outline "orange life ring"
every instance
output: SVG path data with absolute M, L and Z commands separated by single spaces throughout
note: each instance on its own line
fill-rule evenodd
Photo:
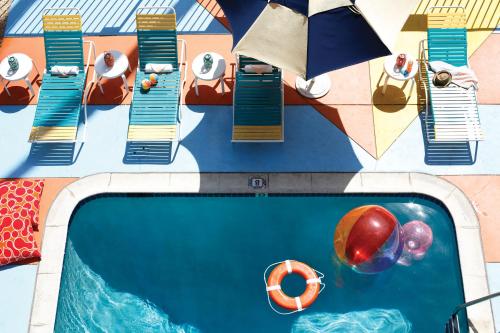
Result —
M 275 267 L 270 274 L 267 283 L 267 291 L 272 300 L 281 307 L 290 310 L 302 311 L 304 309 L 310 306 L 317 298 L 320 292 L 321 286 L 321 280 L 316 273 L 314 269 L 304 263 L 292 260 L 286 260 Z M 306 288 L 303 294 L 298 297 L 290 297 L 283 292 L 281 288 L 281 284 L 285 276 L 294 273 L 302 276 L 306 281 Z

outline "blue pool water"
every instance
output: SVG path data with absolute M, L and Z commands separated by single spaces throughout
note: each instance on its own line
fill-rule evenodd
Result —
M 74 214 L 70 225 L 59 298 L 55 332 L 274 332 L 395 332 L 441 332 L 454 307 L 464 300 L 454 227 L 449 215 L 442 206 L 432 200 L 413 196 L 270 196 L 134 196 L 113 195 L 96 197 L 81 204 Z M 426 257 L 410 266 L 397 265 L 377 275 L 362 275 L 339 263 L 333 249 L 333 235 L 338 220 L 352 208 L 367 204 L 378 204 L 390 210 L 402 224 L 415 219 L 425 220 L 433 228 L 434 242 Z M 267 304 L 263 273 L 267 265 L 285 259 L 293 259 L 305 262 L 325 274 L 326 287 L 312 306 L 304 312 L 279 317 Z M 290 294 L 300 294 L 304 288 L 303 280 L 290 275 L 285 279 L 283 288 Z

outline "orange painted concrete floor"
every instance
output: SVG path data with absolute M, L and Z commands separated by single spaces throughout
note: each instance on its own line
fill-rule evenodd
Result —
M 325 97 L 315 100 L 305 99 L 297 93 L 294 87 L 296 75 L 285 73 L 285 105 L 312 105 L 314 108 L 373 156 L 380 157 L 381 152 L 377 152 L 377 134 L 384 136 L 383 129 L 376 131 L 373 110 L 373 104 L 385 103 L 371 95 L 370 76 L 378 76 L 382 73 L 370 73 L 370 65 L 367 62 L 329 73 L 333 86 L 331 91 Z M 224 56 L 227 63 L 225 78 L 226 92 L 223 96 L 218 81 L 200 82 L 200 96 L 196 96 L 194 89 L 194 75 L 188 67 L 186 84 L 183 96 L 183 102 L 188 105 L 231 105 L 233 92 L 235 60 L 231 52 L 232 37 L 228 35 L 182 35 L 188 45 L 186 62 L 188 66 L 196 56 L 208 48 Z M 500 94 L 495 83 L 500 74 L 500 67 L 495 64 L 500 55 L 500 34 L 492 34 L 470 59 L 471 64 L 479 77 L 480 85 L 478 99 L 481 104 L 500 104 Z M 96 55 L 110 49 L 118 49 L 128 56 L 132 71 L 125 72 L 129 86 L 132 87 L 137 66 L 137 42 L 135 36 L 107 36 L 103 37 L 86 37 L 96 44 Z M 104 95 L 95 84 L 89 96 L 89 105 L 110 105 L 131 104 L 132 90 L 125 91 L 121 78 L 109 80 L 103 79 Z M 34 38 L 5 38 L 0 53 L 0 59 L 14 52 L 22 52 L 31 56 L 41 73 L 45 67 L 43 37 Z M 30 78 L 36 94 L 31 97 L 24 83 L 13 83 L 10 87 L 11 97 L 4 91 L 0 89 L 0 105 L 17 105 L 36 104 L 38 91 L 41 83 L 41 77 L 34 70 Z M 402 109 L 387 106 L 385 109 L 390 113 Z M 94 74 L 92 65 L 89 71 L 88 79 L 92 78 Z M 393 91 L 397 95 L 398 91 L 389 86 L 388 95 Z
M 299 95 L 294 88 L 296 76 L 287 72 L 284 76 L 285 86 L 285 105 L 311 105 L 373 156 L 376 156 L 368 62 L 336 71 L 329 74 L 335 84 L 331 92 L 322 98 L 315 100 L 306 99 Z M 228 35 L 182 35 L 187 43 L 187 65 L 191 64 L 193 59 L 208 48 L 224 56 L 227 64 L 225 78 L 226 92 L 223 96 L 218 81 L 200 82 L 199 87 L 200 95 L 196 96 L 194 89 L 194 75 L 188 67 L 186 85 L 184 89 L 183 102 L 188 105 L 232 105 L 235 59 L 231 53 L 232 37 Z M 138 56 L 137 52 L 137 38 L 133 36 L 106 36 L 104 37 L 86 37 L 95 43 L 97 55 L 109 49 L 115 49 L 119 50 L 128 56 L 132 71 L 126 71 L 126 75 L 129 87 L 133 87 Z M 20 52 L 28 54 L 34 61 L 41 73 L 45 67 L 45 58 L 43 40 L 42 36 L 33 38 L 5 38 L 0 53 L 0 59 L 14 52 Z M 89 95 L 89 105 L 111 105 L 130 104 L 132 97 L 132 88 L 126 93 L 121 78 L 110 80 L 103 80 L 104 95 L 95 84 Z M 9 87 L 12 97 L 8 96 L 6 92 L 0 90 L 0 105 L 15 105 L 38 104 L 37 96 L 42 77 L 33 71 L 31 78 L 36 95 L 31 97 L 23 82 Z M 93 66 L 89 70 L 87 81 L 94 76 Z

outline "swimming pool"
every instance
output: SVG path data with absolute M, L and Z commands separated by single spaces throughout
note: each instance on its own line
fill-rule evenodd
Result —
M 365 326 L 371 332 L 376 325 L 382 325 L 380 332 L 440 332 L 455 306 L 465 301 L 453 222 L 445 209 L 437 202 L 421 196 L 404 195 L 181 195 L 112 195 L 98 196 L 83 202 L 73 214 L 69 228 L 59 297 L 55 332 L 64 332 L 71 328 L 96 332 L 115 331 L 148 332 L 306 332 L 313 327 L 324 331 L 353 332 L 353 325 Z M 340 264 L 333 249 L 333 234 L 338 220 L 352 208 L 366 204 L 379 204 L 393 212 L 402 224 L 415 219 L 425 220 L 433 229 L 434 242 L 426 257 L 410 266 L 396 266 L 378 275 L 361 275 Z M 269 264 L 286 259 L 296 259 L 307 263 L 325 274 L 326 289 L 307 311 L 288 316 L 279 316 L 269 308 L 262 276 L 264 270 Z M 285 280 L 284 289 L 291 294 L 299 294 L 304 286 L 302 280 L 291 277 Z

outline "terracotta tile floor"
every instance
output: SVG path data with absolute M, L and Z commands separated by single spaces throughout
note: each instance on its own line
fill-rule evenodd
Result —
M 491 34 L 488 38 L 473 55 L 470 59 L 470 64 L 478 76 L 479 81 L 478 100 L 480 104 L 500 104 L 500 91 L 498 87 L 498 80 L 500 77 L 500 66 L 498 62 L 500 58 L 500 34 Z

